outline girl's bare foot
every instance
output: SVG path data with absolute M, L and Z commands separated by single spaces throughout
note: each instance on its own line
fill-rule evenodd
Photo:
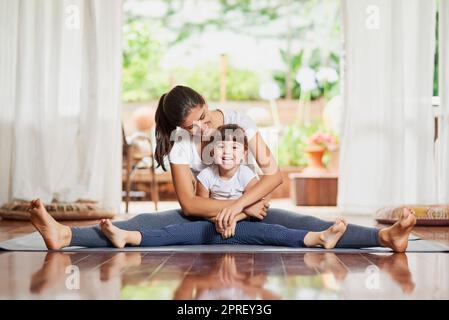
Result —
M 102 219 L 100 223 L 100 227 L 103 233 L 111 242 L 116 248 L 123 248 L 127 245 L 126 238 L 126 233 L 127 231 L 120 229 L 112 224 L 112 222 L 108 219 Z
M 331 252 L 317 253 L 319 252 L 309 252 L 304 254 L 304 261 L 307 267 L 313 270 L 315 273 L 317 268 L 321 273 L 331 272 L 334 276 L 337 281 L 341 282 L 346 278 L 348 271 L 346 267 L 342 263 L 335 253 Z
M 34 226 L 39 232 L 43 238 L 46 245 L 48 249 L 52 250 L 56 250 L 60 249 L 69 245 L 72 237 L 70 227 L 61 224 L 56 221 L 46 210 L 41 200 L 36 198 L 35 200 L 31 201 L 28 210 L 30 214 L 30 218 L 31 222 Z
M 142 260 L 142 256 L 140 252 L 118 252 L 109 260 L 104 264 L 101 265 L 100 272 L 100 277 L 101 281 L 107 281 L 120 274 L 124 269 L 128 269 L 132 267 L 136 267 L 141 265 Z
M 131 231 L 123 230 L 113 225 L 109 219 L 102 219 L 100 223 L 100 227 L 103 233 L 111 242 L 116 248 L 123 248 L 127 245 L 139 246 L 142 239 L 140 231 Z
M 304 243 L 307 247 L 320 246 L 324 247 L 326 249 L 330 249 L 334 248 L 337 243 L 346 231 L 347 225 L 346 220 L 342 218 L 338 218 L 335 223 L 331 227 L 326 230 L 319 232 L 309 232 L 304 239 Z
M 402 214 L 400 218 L 396 223 L 389 227 L 379 230 L 379 241 L 382 246 L 391 248 L 395 252 L 405 252 L 407 248 L 409 235 L 413 228 L 416 223 L 416 218 L 408 208 L 404 208 Z

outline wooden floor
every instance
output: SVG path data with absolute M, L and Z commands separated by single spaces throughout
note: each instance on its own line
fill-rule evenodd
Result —
M 0 252 L 0 299 L 234 299 L 238 300 L 253 299 L 449 299 L 449 254 L 441 253 L 376 254 L 292 253 L 163 253 L 58 253 L 36 252 Z M 28 233 L 34 230 L 29 223 L 0 220 L 0 241 Z M 421 228 L 414 229 L 417 235 L 449 245 L 449 227 Z M 348 216 L 348 221 L 366 225 L 373 225 L 372 219 Z M 70 225 L 80 225 L 75 222 L 69 222 Z M 95 222 L 83 222 L 82 226 Z

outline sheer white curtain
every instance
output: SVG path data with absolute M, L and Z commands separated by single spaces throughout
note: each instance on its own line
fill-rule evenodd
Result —
M 121 193 L 121 153 L 120 108 L 122 2 L 105 0 L 22 0 L 16 1 L 0 0 L 0 180 L 0 204 L 13 199 L 30 199 L 38 196 L 46 202 L 54 200 L 73 201 L 86 198 L 96 200 L 109 207 L 119 209 Z
M 435 2 L 427 0 L 342 0 L 342 6 L 344 49 L 344 105 L 338 203 L 345 212 L 372 213 L 381 206 L 411 203 L 436 203 L 436 184 L 433 151 L 434 124 L 431 105 L 435 39 Z
M 438 193 L 440 203 L 449 203 L 449 0 L 440 0 L 439 23 L 439 85 L 440 107 L 441 112 L 440 121 L 440 129 L 438 143 L 438 161 L 438 176 L 439 188 Z

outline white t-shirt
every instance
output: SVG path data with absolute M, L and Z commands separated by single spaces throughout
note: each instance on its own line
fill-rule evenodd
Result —
M 169 162 L 176 164 L 185 164 L 189 165 L 195 178 L 201 170 L 205 169 L 208 165 L 203 163 L 196 147 L 193 136 L 190 135 L 187 130 L 178 127 L 177 132 L 178 140 L 174 142 L 174 144 L 169 154 Z M 224 124 L 236 124 L 243 128 L 248 141 L 252 139 L 257 134 L 257 127 L 253 120 L 245 114 L 234 111 L 222 112 L 224 117 Z
M 237 199 L 241 197 L 245 189 L 251 180 L 256 177 L 255 173 L 248 167 L 244 165 L 240 165 L 234 176 L 230 179 L 223 179 L 219 174 L 218 166 L 214 165 L 205 168 L 198 174 L 197 179 L 206 189 L 210 191 L 210 198 L 222 200 L 231 199 Z

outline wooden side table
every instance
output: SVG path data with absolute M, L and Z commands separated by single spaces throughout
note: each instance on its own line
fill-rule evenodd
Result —
M 337 203 L 338 181 L 338 174 L 334 173 L 293 173 L 289 175 L 290 183 L 290 196 L 296 206 L 335 206 Z

